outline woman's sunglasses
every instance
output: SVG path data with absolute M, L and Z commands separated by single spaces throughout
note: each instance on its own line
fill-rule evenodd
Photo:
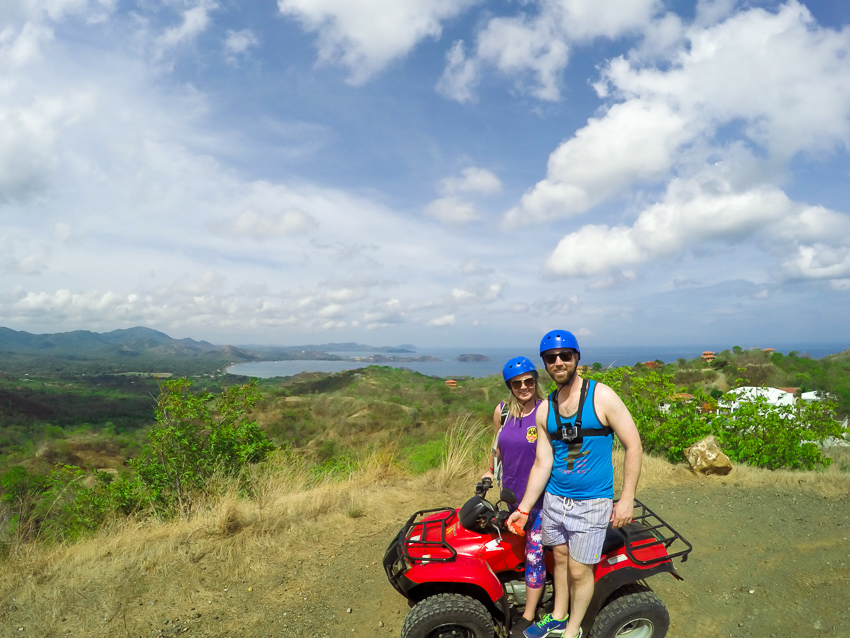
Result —
M 510 383 L 512 389 L 519 390 L 524 387 L 533 388 L 536 382 L 534 378 L 531 377 L 529 378 L 512 380 Z
M 560 358 L 561 362 L 568 363 L 572 361 L 576 358 L 576 352 L 571 350 L 548 354 L 543 355 L 543 359 L 546 365 L 552 365 Z

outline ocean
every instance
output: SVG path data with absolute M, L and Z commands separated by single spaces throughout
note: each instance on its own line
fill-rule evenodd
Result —
M 500 374 L 505 361 L 516 356 L 528 356 L 540 370 L 543 366 L 537 351 L 520 348 L 419 348 L 414 354 L 397 356 L 434 356 L 440 361 L 383 363 L 379 364 L 400 368 L 406 368 L 426 375 L 444 378 L 457 376 L 480 377 Z M 655 360 L 671 363 L 683 358 L 689 360 L 699 357 L 705 349 L 719 352 L 732 347 L 708 344 L 696 346 L 627 346 L 583 347 L 581 361 L 584 365 L 598 362 L 604 367 L 630 366 L 640 362 Z M 288 360 L 241 363 L 228 367 L 227 371 L 232 374 L 261 378 L 282 377 L 292 376 L 302 372 L 337 372 L 373 365 L 365 362 L 341 361 Z M 800 356 L 807 355 L 817 359 L 850 349 L 850 342 L 838 343 L 772 345 L 776 350 L 785 354 L 795 350 Z M 474 362 L 460 362 L 455 359 L 459 354 L 481 354 L 488 357 L 490 361 Z M 334 351 L 333 354 L 350 358 L 367 356 L 375 353 Z

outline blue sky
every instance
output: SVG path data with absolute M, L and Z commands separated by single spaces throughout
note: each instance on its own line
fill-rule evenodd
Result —
M 7 0 L 0 5 L 0 325 L 31 332 L 105 331 L 139 325 L 218 343 L 292 344 L 337 341 L 432 346 L 533 344 L 549 328 L 568 328 L 593 345 L 722 343 L 758 347 L 797 342 L 847 342 L 850 305 L 850 8 L 843 2 L 588 0 Z

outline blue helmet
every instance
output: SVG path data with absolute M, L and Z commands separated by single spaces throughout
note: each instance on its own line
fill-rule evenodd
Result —
M 510 380 L 522 374 L 531 372 L 536 381 L 538 377 L 538 373 L 534 365 L 531 360 L 523 356 L 518 356 L 507 361 L 503 368 L 503 377 L 506 385 L 510 386 Z
M 541 357 L 546 351 L 557 349 L 565 349 L 569 348 L 575 350 L 580 358 L 580 349 L 576 338 L 571 332 L 563 330 L 554 330 L 547 333 L 542 339 L 540 345 L 540 353 Z

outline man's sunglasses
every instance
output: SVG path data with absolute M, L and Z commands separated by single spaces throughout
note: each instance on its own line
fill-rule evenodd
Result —
M 519 390 L 524 387 L 530 388 L 534 387 L 536 382 L 534 378 L 530 376 L 530 378 L 512 380 L 510 383 L 512 389 Z
M 552 353 L 543 355 L 543 359 L 546 365 L 554 365 L 558 359 L 565 363 L 569 363 L 575 359 L 577 355 L 576 351 L 569 350 L 556 353 Z

